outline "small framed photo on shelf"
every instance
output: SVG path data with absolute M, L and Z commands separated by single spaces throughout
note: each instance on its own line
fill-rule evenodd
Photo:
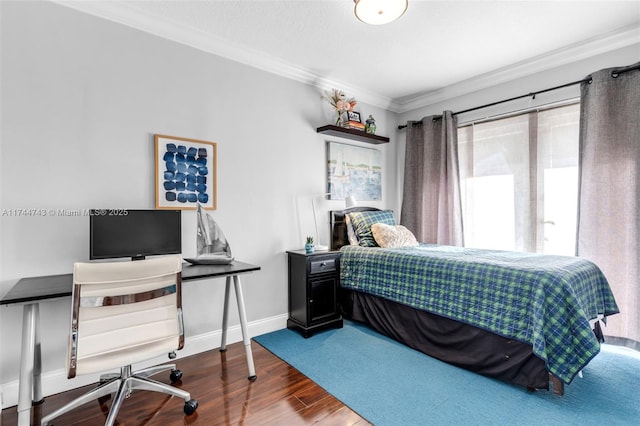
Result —
M 360 113 L 355 111 L 347 111 L 348 121 L 360 123 L 362 122 L 361 119 Z

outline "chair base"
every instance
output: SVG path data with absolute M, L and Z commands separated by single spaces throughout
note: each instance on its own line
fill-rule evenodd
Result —
M 134 390 L 143 390 L 159 392 L 184 399 L 185 403 L 184 412 L 188 415 L 194 413 L 198 405 L 197 401 L 192 400 L 188 392 L 148 378 L 150 376 L 163 371 L 172 370 L 172 382 L 176 369 L 175 364 L 164 364 L 131 373 L 131 366 L 122 367 L 120 374 L 102 376 L 98 387 L 74 400 L 57 410 L 42 418 L 41 426 L 49 425 L 52 420 L 82 405 L 115 392 L 113 402 L 105 422 L 105 426 L 112 426 L 115 422 L 120 408 L 125 398 L 129 397 Z

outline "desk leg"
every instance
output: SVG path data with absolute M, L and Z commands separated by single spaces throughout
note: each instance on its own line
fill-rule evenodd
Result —
M 34 360 L 33 383 L 33 397 L 32 395 L 33 404 L 42 404 L 44 401 L 42 390 L 42 378 L 41 380 L 42 364 L 41 348 L 40 331 L 39 304 L 34 304 L 34 320 L 35 324 L 34 341 Z
M 30 426 L 32 399 L 39 401 L 42 397 L 40 371 L 41 367 L 39 333 L 38 329 L 39 313 L 39 307 L 37 303 L 25 305 L 23 309 L 23 321 L 21 355 L 19 379 L 19 392 L 17 409 L 19 426 Z
M 228 322 L 228 315 L 229 295 L 230 291 L 231 277 L 227 275 L 226 280 L 223 311 L 222 330 L 222 336 L 221 341 L 220 352 L 226 351 L 226 345 Z
M 250 340 L 247 327 L 246 314 L 240 280 L 238 275 L 234 275 L 233 277 L 240 320 L 242 335 L 245 348 L 249 374 L 248 379 L 252 381 L 256 380 L 257 376 L 255 372 Z

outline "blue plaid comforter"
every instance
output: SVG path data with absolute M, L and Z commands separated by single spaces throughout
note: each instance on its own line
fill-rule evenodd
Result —
M 368 293 L 478 327 L 508 338 L 531 344 L 535 355 L 544 360 L 549 371 L 568 384 L 600 350 L 600 344 L 591 329 L 589 320 L 618 313 L 618 308 L 606 278 L 597 266 L 587 260 L 571 257 L 473 249 L 425 244 L 419 246 L 389 249 L 346 246 L 341 249 L 341 287 Z

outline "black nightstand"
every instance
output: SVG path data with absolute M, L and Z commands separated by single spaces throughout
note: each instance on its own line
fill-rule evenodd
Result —
M 287 328 L 300 330 L 305 338 L 310 336 L 313 332 L 323 329 L 333 327 L 341 328 L 344 324 L 338 309 L 337 299 L 340 274 L 340 251 L 323 251 L 307 254 L 302 250 L 297 251 L 288 251 L 289 311 L 289 318 L 287 322 Z

